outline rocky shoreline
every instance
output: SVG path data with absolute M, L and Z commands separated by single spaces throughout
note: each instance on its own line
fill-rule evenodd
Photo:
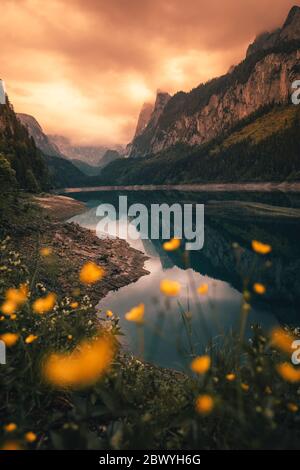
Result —
M 38 277 L 48 290 L 52 290 L 61 296 L 72 296 L 74 291 L 81 289 L 81 293 L 89 296 L 93 305 L 97 304 L 108 292 L 137 281 L 142 276 L 149 273 L 144 268 L 144 264 L 147 258 L 143 253 L 131 247 L 124 239 L 99 239 L 93 232 L 74 223 L 68 223 L 63 221 L 85 210 L 85 205 L 69 197 L 50 195 L 33 197 L 34 202 L 38 204 L 37 215 L 28 222 L 24 231 L 21 226 L 12 238 L 12 242 L 16 251 L 20 252 L 22 257 L 33 270 L 38 269 Z M 91 260 L 105 269 L 105 276 L 100 282 L 90 286 L 83 286 L 79 280 L 79 273 L 82 265 Z M 43 246 L 51 249 L 51 255 L 47 257 L 40 256 L 40 250 Z

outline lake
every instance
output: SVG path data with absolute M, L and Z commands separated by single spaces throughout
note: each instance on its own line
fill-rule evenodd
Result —
M 278 324 L 298 325 L 300 298 L 300 193 L 294 192 L 216 191 L 133 191 L 107 188 L 98 191 L 74 190 L 70 195 L 86 204 L 87 211 L 69 220 L 95 231 L 100 218 L 95 211 L 100 204 L 110 204 L 118 208 L 118 197 L 126 194 L 129 204 L 144 204 L 149 210 L 152 204 L 205 204 L 205 239 L 203 249 L 196 251 L 190 251 L 188 259 L 182 250 L 167 253 L 162 246 L 164 240 L 127 239 L 132 246 L 144 252 L 149 258 L 144 266 L 150 273 L 134 283 L 110 293 L 98 304 L 102 311 L 111 310 L 120 317 L 120 323 L 124 336 L 120 339 L 126 349 L 148 361 L 161 366 L 184 370 L 193 354 L 202 354 L 212 340 L 217 346 L 220 336 L 239 329 L 243 289 L 251 292 L 251 309 L 248 315 L 246 334 L 250 338 L 252 324 L 260 324 L 266 331 Z M 140 303 L 145 303 L 145 329 L 125 320 L 124 314 Z M 175 298 L 165 298 L 160 292 L 160 282 L 164 279 L 177 280 L 181 285 L 181 294 Z M 252 252 L 251 240 L 259 240 L 272 245 L 272 253 L 266 257 Z M 263 296 L 252 293 L 252 287 L 255 282 L 263 283 L 267 289 Z M 208 284 L 208 294 L 201 296 L 194 289 L 203 284 Z M 117 221 L 123 229 L 132 221 L 122 217 Z

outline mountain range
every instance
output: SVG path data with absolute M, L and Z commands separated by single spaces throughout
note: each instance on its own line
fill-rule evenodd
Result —
M 293 180 L 299 178 L 300 173 L 299 120 L 299 107 L 291 104 L 291 88 L 294 80 L 300 79 L 300 8 L 294 5 L 282 27 L 274 31 L 261 34 L 248 48 L 245 59 L 239 64 L 230 68 L 228 73 L 198 86 L 187 93 L 181 91 L 172 96 L 159 91 L 152 112 L 142 126 L 138 125 L 133 140 L 127 147 L 128 159 L 122 162 L 113 162 L 102 171 L 99 182 L 107 184 L 167 183 L 221 181 Z
M 117 185 L 229 182 L 277 181 L 300 181 L 300 107 L 291 103 L 292 83 L 300 78 L 300 7 L 294 6 L 290 11 L 283 26 L 273 31 L 260 34 L 248 48 L 244 60 L 236 66 L 231 67 L 228 73 L 200 85 L 188 92 L 178 92 L 172 96 L 165 91 L 158 90 L 155 103 L 145 103 L 141 109 L 133 139 L 124 150 L 120 145 L 112 149 L 102 146 L 73 146 L 66 137 L 46 135 L 35 117 L 25 114 L 16 114 L 9 100 L 0 105 L 0 181 L 3 188 L 7 186 L 8 181 L 26 190 L 35 191 L 74 186 Z

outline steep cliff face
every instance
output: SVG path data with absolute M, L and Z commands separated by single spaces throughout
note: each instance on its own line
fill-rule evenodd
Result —
M 147 149 L 151 143 L 152 138 L 158 125 L 159 120 L 164 110 L 164 109 L 171 97 L 168 93 L 158 90 L 155 103 L 153 109 L 151 113 L 148 117 L 146 125 L 143 130 L 141 128 L 138 132 L 139 123 L 138 121 L 137 131 L 134 138 L 132 143 L 129 145 L 127 150 L 130 157 L 139 156 L 143 155 L 147 153 Z M 140 115 L 143 111 L 143 108 Z
M 135 133 L 134 138 L 138 137 L 145 129 L 149 122 L 151 118 L 151 116 L 154 110 L 154 108 L 153 104 L 149 103 L 144 103 L 140 112 Z
M 130 156 L 144 156 L 162 151 L 178 143 L 182 143 L 192 146 L 203 144 L 220 135 L 227 132 L 241 120 L 247 117 L 261 108 L 273 103 L 284 104 L 288 103 L 291 90 L 291 82 L 299 77 L 300 47 L 300 7 L 293 7 L 283 27 L 272 33 L 266 33 L 258 38 L 249 48 L 246 59 L 227 74 L 211 81 L 194 89 L 189 93 L 180 92 L 167 99 L 159 114 L 158 118 L 150 121 L 143 133 L 134 139 Z
M 53 156 L 62 156 L 57 146 L 51 142 L 47 135 L 44 133 L 42 128 L 36 119 L 32 116 L 27 114 L 21 113 L 17 113 L 17 117 L 21 122 L 27 129 L 30 136 L 33 137 L 37 147 L 46 155 Z

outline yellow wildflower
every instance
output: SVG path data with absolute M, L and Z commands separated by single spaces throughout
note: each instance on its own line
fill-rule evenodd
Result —
M 79 304 L 78 302 L 72 302 L 70 305 L 71 308 L 74 309 L 78 308 Z
M 0 449 L 0 450 L 9 451 L 18 450 L 22 450 L 22 448 L 18 442 L 16 441 L 6 441 Z
M 177 250 L 180 246 L 181 242 L 180 239 L 174 238 L 172 238 L 172 239 L 168 241 L 163 244 L 163 247 L 165 251 L 173 251 Z
M 94 384 L 97 381 L 106 373 L 113 359 L 115 349 L 113 339 L 107 335 L 92 342 L 85 341 L 80 344 L 72 353 L 68 354 L 64 353 L 52 354 L 45 360 L 44 364 L 43 373 L 45 380 L 54 386 L 60 388 L 80 388 Z
M 113 317 L 113 312 L 111 310 L 107 310 L 106 312 L 106 316 L 109 318 Z
M 142 303 L 137 306 L 132 308 L 130 311 L 125 314 L 125 319 L 129 321 L 135 322 L 139 324 L 142 324 L 144 320 L 144 315 L 145 307 Z
M 296 413 L 299 409 L 298 405 L 294 403 L 288 403 L 287 406 L 288 410 L 294 413 Z
M 36 340 L 39 337 L 32 334 L 31 334 L 27 336 L 25 340 L 26 345 L 27 344 L 30 344 Z
M 192 362 L 190 366 L 193 372 L 194 372 L 198 374 L 202 374 L 206 373 L 209 369 L 211 365 L 211 358 L 207 355 L 203 355 L 205 356 L 199 356 L 195 358 Z
M 6 292 L 5 296 L 7 301 L 9 301 L 17 305 L 17 306 L 22 305 L 27 301 L 29 290 L 28 291 L 28 286 L 26 284 L 22 284 L 17 288 L 9 288 Z
M 82 268 L 80 272 L 80 281 L 85 284 L 91 284 L 96 282 L 100 280 L 104 277 L 105 273 L 104 269 L 93 262 L 87 262 Z
M 205 394 L 198 396 L 195 403 L 195 407 L 197 412 L 202 415 L 206 415 L 210 413 L 213 410 L 214 406 L 214 402 L 213 398 L 209 395 Z
M 265 255 L 271 252 L 272 251 L 272 247 L 269 245 L 256 240 L 253 240 L 252 243 L 252 249 L 256 252 L 260 254 Z
M 48 247 L 42 247 L 40 250 L 41 257 L 42 256 L 47 257 L 51 255 L 52 253 L 52 248 Z
M 282 363 L 277 366 L 277 371 L 282 378 L 288 382 L 293 383 L 299 382 L 300 380 L 300 370 L 294 368 L 291 364 L 287 363 Z
M 179 283 L 180 282 L 164 279 L 166 280 L 162 280 L 160 284 L 160 291 L 167 296 L 177 296 L 180 292 L 181 287 Z
M 205 295 L 207 294 L 209 289 L 208 284 L 203 284 L 197 288 L 197 292 L 201 295 Z
M 11 346 L 15 345 L 19 338 L 19 335 L 14 333 L 6 333 L 2 335 L 1 335 L 0 339 L 5 343 L 7 347 L 11 347 Z
M 68 340 L 72 340 L 73 338 L 73 336 L 69 334 L 67 337 Z
M 4 426 L 4 430 L 7 432 L 13 432 L 17 429 L 17 425 L 14 423 L 10 423 Z
M 229 381 L 234 381 L 236 377 L 237 376 L 233 373 L 230 373 L 226 375 L 226 379 Z
M 10 315 L 14 314 L 17 308 L 17 304 L 16 303 L 9 300 L 7 300 L 2 304 L 1 309 L 2 313 L 6 315 Z
M 245 383 L 241 383 L 241 386 L 242 390 L 246 392 L 249 391 L 249 385 Z
M 38 436 L 34 433 L 30 431 L 25 434 L 25 440 L 30 443 L 34 442 L 35 440 L 36 442 L 37 437 Z
M 52 310 L 56 302 L 56 295 L 53 293 L 49 293 L 48 295 L 42 298 L 35 300 L 32 307 L 35 312 L 39 314 L 43 314 L 44 313 Z
M 253 288 L 254 292 L 255 292 L 260 295 L 261 295 L 265 294 L 266 290 L 266 288 L 263 284 L 259 283 L 255 283 L 253 286 Z
M 291 347 L 294 340 L 294 338 L 289 334 L 279 327 L 272 329 L 270 340 L 271 340 L 271 345 L 289 354 L 292 352 L 292 347 Z

